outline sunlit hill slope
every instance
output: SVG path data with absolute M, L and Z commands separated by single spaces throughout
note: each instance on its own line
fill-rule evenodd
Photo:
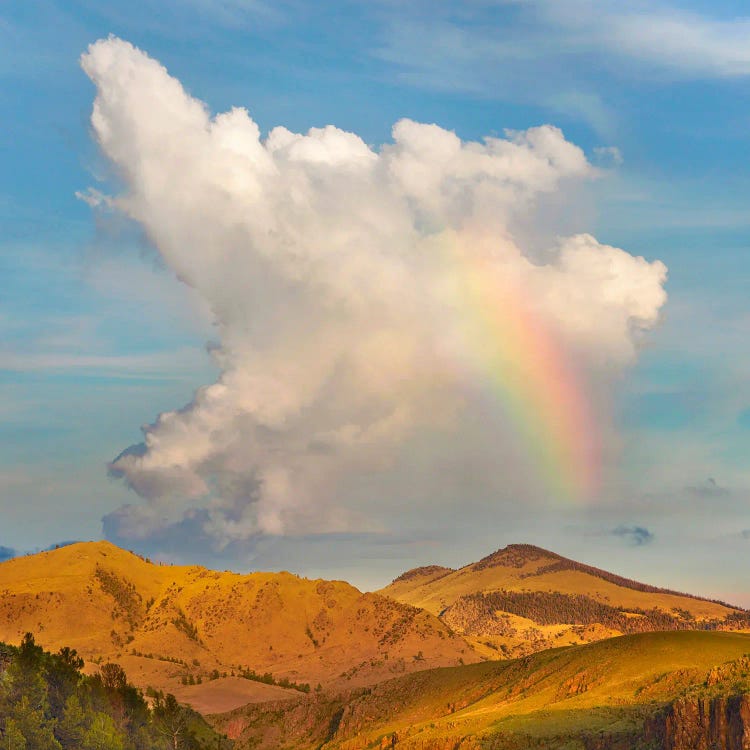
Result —
M 668 632 L 624 636 L 582 646 L 554 649 L 519 659 L 437 669 L 407 675 L 335 699 L 316 695 L 301 697 L 298 703 L 252 705 L 209 719 L 215 727 L 236 740 L 236 748 L 321 748 L 325 750 L 359 750 L 390 747 L 406 750 L 660 750 L 732 749 L 750 747 L 750 702 L 745 695 L 750 688 L 750 634 L 706 632 Z
M 74 647 L 89 661 L 115 661 L 121 664 L 135 684 L 167 690 L 205 710 L 217 710 L 253 700 L 269 700 L 300 695 L 287 682 L 306 688 L 364 685 L 417 669 L 478 661 L 471 648 L 434 615 L 374 594 L 364 594 L 343 581 L 308 580 L 286 573 L 255 573 L 247 575 L 154 564 L 106 542 L 76 544 L 0 564 L 0 640 L 15 644 L 29 630 L 45 648 Z M 286 687 L 240 678 L 250 669 L 257 675 L 266 674 Z
M 480 560 L 456 570 L 439 566 L 418 568 L 405 573 L 379 592 L 397 601 L 426 609 L 472 642 L 479 651 L 490 658 L 518 656 L 552 647 L 594 641 L 621 634 L 667 630 L 742 630 L 750 628 L 750 618 L 745 611 L 725 604 L 653 587 L 584 565 L 532 545 L 510 545 Z

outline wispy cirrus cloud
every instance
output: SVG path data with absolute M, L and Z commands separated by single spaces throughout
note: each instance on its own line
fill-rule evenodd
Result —
M 594 42 L 604 50 L 611 44 L 613 52 L 658 69 L 669 75 L 682 78 L 704 78 L 744 76 L 750 75 L 750 17 L 722 20 L 676 10 L 651 6 L 652 12 L 644 12 L 636 8 L 606 16 L 594 17 L 590 27 Z
M 204 366 L 204 357 L 199 350 L 186 348 L 173 351 L 162 351 L 140 354 L 87 354 L 59 351 L 44 351 L 24 353 L 0 350 L 0 371 L 23 372 L 71 372 L 91 374 L 105 373 L 111 377 L 125 378 L 136 377 L 154 377 L 177 378 L 188 377 L 196 368 Z
M 608 0 L 529 0 L 525 2 L 505 2 L 485 3 L 459 14 L 452 3 L 441 3 L 429 23 L 421 16 L 419 30 L 416 15 L 410 21 L 408 10 L 392 25 L 388 43 L 381 51 L 384 57 L 424 71 L 431 69 L 435 85 L 441 80 L 446 87 L 459 82 L 466 85 L 464 66 L 484 61 L 485 70 L 498 63 L 506 63 L 518 74 L 522 65 L 532 66 L 555 60 L 568 66 L 583 55 L 598 54 L 597 62 L 624 77 L 638 75 L 638 68 L 617 66 L 622 57 L 675 78 L 750 76 L 750 17 L 714 17 L 684 10 L 669 4 L 636 2 L 624 4 Z M 432 54 L 420 62 L 417 53 L 424 51 L 419 43 L 428 39 L 434 43 Z M 415 38 L 414 54 L 409 54 L 407 41 Z M 447 66 L 454 72 L 445 79 L 440 75 Z M 444 66 L 435 65 L 436 60 L 444 55 Z
M 282 9 L 282 3 L 276 2 L 272 3 L 261 0 L 187 0 L 187 2 L 175 2 L 169 3 L 177 8 L 188 6 L 212 22 L 230 27 L 243 27 L 263 21 L 281 21 L 284 16 Z
M 598 133 L 614 133 L 617 119 L 607 100 L 611 86 L 602 84 L 603 73 L 622 79 L 688 80 L 744 77 L 750 75 L 750 17 L 722 17 L 686 11 L 670 4 L 637 2 L 625 4 L 607 0 L 527 0 L 523 2 L 499 1 L 460 7 L 451 2 L 437 3 L 427 20 L 420 2 L 388 16 L 382 41 L 375 54 L 393 65 L 401 81 L 441 91 L 458 91 L 487 98 L 530 103 L 589 123 Z

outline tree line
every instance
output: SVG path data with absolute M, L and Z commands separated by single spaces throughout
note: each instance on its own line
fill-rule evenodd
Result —
M 117 664 L 105 663 L 95 675 L 83 675 L 82 670 L 84 663 L 75 650 L 65 647 L 53 654 L 45 651 L 36 643 L 32 634 L 27 633 L 18 647 L 0 643 L 0 749 L 5 750 L 178 750 L 227 749 L 232 744 L 213 732 L 197 713 L 179 704 L 173 696 L 151 691 L 152 703 L 148 704 L 140 690 L 129 683 L 123 669 Z
M 442 615 L 447 623 L 460 626 L 467 634 L 482 634 L 496 631 L 497 612 L 514 614 L 529 619 L 540 625 L 570 624 L 584 626 L 597 623 L 624 633 L 682 630 L 717 630 L 750 627 L 750 612 L 732 612 L 726 618 L 697 621 L 685 610 L 677 610 L 672 614 L 656 608 L 648 610 L 633 608 L 627 609 L 606 604 L 582 594 L 567 594 L 556 592 L 526 592 L 499 590 L 493 592 L 472 594 L 460 598 Z M 507 635 L 507 623 L 500 622 L 501 628 L 497 635 Z

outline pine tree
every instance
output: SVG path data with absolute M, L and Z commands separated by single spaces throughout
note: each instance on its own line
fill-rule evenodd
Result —
M 81 746 L 82 750 L 123 750 L 124 746 L 123 737 L 118 731 L 116 726 L 112 718 L 106 714 L 102 713 L 98 713 L 94 718 L 89 729 L 85 732 Z
M 33 705 L 27 696 L 23 696 L 13 707 L 9 719 L 13 721 L 26 741 L 27 750 L 63 750 L 53 733 L 54 721 L 46 718 L 44 709 Z
M 86 730 L 86 715 L 81 705 L 79 698 L 75 695 L 71 695 L 66 701 L 64 711 L 62 718 L 55 729 L 55 734 L 58 739 L 64 748 L 74 749 L 82 746 L 84 734 Z
M 3 750 L 27 750 L 27 744 L 24 736 L 14 719 L 8 718 L 5 724 L 5 729 L 2 735 L 0 746 Z

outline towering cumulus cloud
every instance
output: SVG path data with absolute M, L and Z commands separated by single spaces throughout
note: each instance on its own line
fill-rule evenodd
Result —
M 145 431 L 143 444 L 125 450 L 110 466 L 142 499 L 111 517 L 121 535 L 147 535 L 191 518 L 220 544 L 257 535 L 382 528 L 383 509 L 438 501 L 445 488 L 506 503 L 511 496 L 547 501 L 593 499 L 609 435 L 606 414 L 610 385 L 634 359 L 639 335 L 655 323 L 664 300 L 665 268 L 580 234 L 542 246 L 531 230 L 540 200 L 596 176 L 581 150 L 550 125 L 470 143 L 437 126 L 402 120 L 393 127 L 392 142 L 374 150 L 356 135 L 330 126 L 299 135 L 279 126 L 263 137 L 246 110 L 237 108 L 214 117 L 155 61 L 129 44 L 114 37 L 91 45 L 81 64 L 97 88 L 91 123 L 100 147 L 119 175 L 123 190 L 107 203 L 140 225 L 172 273 L 208 303 L 219 343 L 211 352 L 222 374 L 180 410 L 164 412 Z

